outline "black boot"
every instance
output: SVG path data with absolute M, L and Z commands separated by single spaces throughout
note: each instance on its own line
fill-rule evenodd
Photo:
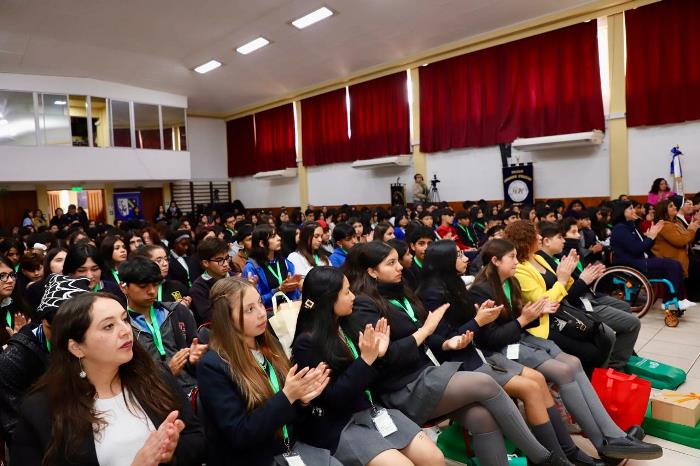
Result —
M 659 458 L 663 455 L 663 451 L 661 447 L 657 445 L 643 442 L 638 440 L 627 437 L 622 437 L 618 438 L 606 438 L 599 450 L 599 454 L 609 458 L 622 459 L 634 459 L 647 460 Z

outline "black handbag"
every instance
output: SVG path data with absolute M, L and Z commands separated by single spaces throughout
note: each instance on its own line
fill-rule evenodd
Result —
M 568 337 L 579 340 L 590 341 L 594 339 L 600 332 L 600 323 L 593 320 L 583 311 L 562 301 L 560 307 L 552 317 L 553 324 L 558 328 L 560 333 Z

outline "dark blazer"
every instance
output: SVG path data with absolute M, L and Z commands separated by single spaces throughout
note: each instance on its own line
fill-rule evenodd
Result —
M 403 278 L 409 287 L 409 288 L 413 290 L 417 290 L 421 283 L 422 279 L 422 269 L 413 261 L 408 269 L 403 269 Z
M 230 466 L 234 464 L 244 466 L 271 466 L 274 456 L 284 453 L 286 449 L 280 432 L 283 425 L 287 426 L 291 445 L 297 440 L 293 422 L 301 415 L 299 403 L 291 404 L 281 389 L 261 406 L 251 412 L 247 411 L 246 404 L 239 388 L 230 376 L 229 367 L 216 351 L 208 351 L 197 365 L 197 377 L 199 384 L 199 399 L 203 408 L 208 454 L 207 466 Z
M 37 392 L 26 398 L 20 409 L 20 418 L 16 429 L 10 456 L 11 464 L 26 466 L 41 466 L 43 457 L 50 443 L 52 430 L 51 419 L 51 407 L 46 392 Z M 190 466 L 199 465 L 203 462 L 205 441 L 203 431 L 199 422 L 193 412 L 188 401 L 180 389 L 176 380 L 168 372 L 162 372 L 164 379 L 179 400 L 180 404 L 179 415 L 185 424 L 185 429 L 181 432 L 179 442 L 171 465 L 182 466 Z M 97 458 L 93 435 L 85 439 L 77 458 L 59 457 L 54 466 L 99 466 Z M 162 423 L 164 419 L 144 407 L 144 410 L 156 428 Z
M 613 252 L 613 264 L 632 267 L 644 273 L 647 273 L 647 262 L 644 256 L 645 252 L 650 257 L 654 257 L 651 251 L 654 241 L 649 238 L 644 236 L 640 239 L 639 235 L 635 232 L 636 226 L 634 222 L 621 222 L 614 226 L 611 235 L 610 242 Z
M 188 287 L 181 282 L 173 280 L 167 279 L 162 282 L 162 300 L 165 302 L 174 302 L 182 298 L 182 297 L 189 296 L 189 291 Z
M 195 279 L 190 280 L 188 273 L 189 273 L 180 263 L 176 258 L 169 254 L 169 269 L 168 274 L 166 278 L 171 280 L 175 280 L 187 286 L 191 286 L 190 285 Z M 185 261 L 187 264 L 187 257 L 185 257 Z
M 190 274 L 190 279 L 194 285 L 195 280 L 201 276 L 204 271 L 201 265 L 201 261 L 198 253 L 195 252 L 186 258 L 186 262 L 188 266 Z
M 203 276 L 200 276 L 194 280 L 193 284 L 189 291 L 190 296 L 192 300 L 191 308 L 198 326 L 211 321 L 211 305 L 209 295 L 211 288 L 218 279 L 212 277 L 206 281 Z
M 363 359 L 357 358 L 346 369 L 339 373 L 331 371 L 331 381 L 318 398 L 312 401 L 312 405 L 319 409 L 311 410 L 317 414 L 307 417 L 300 432 L 301 439 L 310 445 L 329 450 L 334 453 L 337 448 L 341 432 L 354 413 L 370 408 L 370 404 L 364 392 L 370 384 L 378 375 L 378 371 L 365 363 Z M 293 360 L 300 368 L 309 367 L 316 367 L 322 360 L 318 349 L 313 346 L 309 334 L 302 334 L 296 338 L 292 349 Z
M 571 277 L 574 281 L 567 291 L 568 293 L 564 299 L 572 306 L 584 309 L 583 304 L 580 299 L 582 297 L 592 290 L 590 288 L 580 277 L 581 272 L 578 268 L 574 268 Z M 537 254 L 545 260 L 553 270 L 556 270 L 559 265 L 555 259 L 542 251 L 538 251 Z

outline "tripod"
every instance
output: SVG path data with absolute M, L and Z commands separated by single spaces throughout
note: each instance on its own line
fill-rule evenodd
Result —
M 441 200 L 438 188 L 436 183 L 431 183 L 431 188 L 428 195 L 428 199 L 427 200 L 431 203 L 437 203 L 441 202 Z

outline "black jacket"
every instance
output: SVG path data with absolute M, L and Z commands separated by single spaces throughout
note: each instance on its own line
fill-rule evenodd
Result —
M 199 276 L 194 282 L 189 292 L 189 294 L 192 299 L 191 307 L 198 326 L 211 321 L 211 307 L 209 295 L 211 288 L 218 279 L 211 277 L 205 280 L 204 276 Z
M 337 448 L 341 432 L 354 413 L 370 408 L 370 403 L 364 392 L 370 384 L 378 375 L 378 371 L 365 363 L 363 359 L 357 358 L 345 370 L 339 373 L 331 372 L 331 381 L 321 394 L 312 403 L 315 408 L 321 408 L 311 410 L 315 414 L 307 417 L 300 432 L 300 438 L 310 445 L 329 450 L 334 453 Z M 314 368 L 322 361 L 318 349 L 313 346 L 309 334 L 303 334 L 295 338 L 292 350 L 294 363 L 298 364 L 299 368 L 309 367 Z
M 575 307 L 583 309 L 583 305 L 580 299 L 582 297 L 591 291 L 588 285 L 584 281 L 579 278 L 581 273 L 576 267 L 570 277 L 574 279 L 572 286 L 567 291 L 568 293 L 565 299 L 566 302 Z M 542 251 L 538 251 L 537 254 L 541 257 L 556 271 L 559 263 L 551 256 Z
M 286 451 L 280 431 L 283 425 L 287 426 L 291 444 L 295 444 L 296 436 L 294 422 L 301 414 L 299 403 L 291 404 L 280 386 L 280 391 L 255 410 L 248 412 L 244 399 L 239 388 L 230 376 L 229 367 L 216 351 L 208 351 L 197 365 L 197 376 L 199 383 L 199 397 L 203 410 L 202 416 L 205 426 L 208 454 L 207 466 L 229 466 L 233 465 L 250 466 L 270 466 L 273 462 L 273 457 Z
M 180 282 L 173 280 L 167 279 L 162 282 L 162 301 L 167 302 L 175 302 L 181 299 L 182 297 L 189 296 L 189 290 L 187 286 Z
M 33 330 L 37 328 L 38 324 L 30 324 L 23 327 L 10 338 L 4 351 L 0 352 L 0 427 L 7 440 L 12 437 L 17 423 L 19 405 L 26 392 L 37 379 L 45 372 L 49 362 L 49 353 L 45 345 L 34 335 Z
M 414 290 L 418 289 L 422 281 L 422 269 L 416 264 L 415 260 L 411 263 L 411 267 L 404 269 L 402 274 L 405 281 L 410 289 Z
M 169 257 L 169 270 L 168 274 L 166 278 L 171 280 L 175 280 L 187 286 L 191 286 L 193 280 L 190 280 L 189 275 L 189 270 L 184 268 L 177 258 L 171 255 Z M 187 262 L 187 257 L 184 257 L 186 264 Z
M 50 443 L 52 428 L 51 420 L 52 412 L 46 392 L 37 392 L 25 399 L 20 409 L 20 416 L 10 454 L 10 460 L 12 465 L 33 466 L 41 466 L 43 457 Z M 167 372 L 163 372 L 163 377 L 179 401 L 179 416 L 185 424 L 185 429 L 181 432 L 178 445 L 171 465 L 182 466 L 189 466 L 198 465 L 203 462 L 205 441 L 203 431 L 186 398 L 179 388 L 174 378 Z M 52 466 L 74 466 L 78 464 L 82 466 L 99 466 L 95 450 L 94 437 L 85 438 L 80 452 L 77 458 L 60 457 Z M 144 410 L 156 428 L 165 420 L 144 407 Z

